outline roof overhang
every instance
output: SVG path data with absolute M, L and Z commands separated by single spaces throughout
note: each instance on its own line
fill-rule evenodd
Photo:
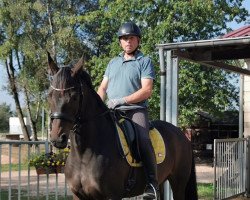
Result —
M 174 43 L 158 44 L 155 46 L 159 49 L 168 50 L 173 50 L 173 56 L 177 56 L 183 59 L 202 64 L 203 65 L 213 67 L 220 68 L 241 74 L 250 75 L 250 70 L 238 67 L 228 63 L 227 61 L 231 60 L 246 59 L 250 59 L 250 36 L 245 37 L 228 38 L 209 40 L 204 40 Z

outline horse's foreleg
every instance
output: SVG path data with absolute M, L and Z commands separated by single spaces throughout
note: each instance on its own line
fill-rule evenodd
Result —
M 89 198 L 85 195 L 80 192 L 75 190 L 71 188 L 71 190 L 73 194 L 73 200 L 88 200 Z
M 121 198 L 115 197 L 117 198 L 111 198 L 111 200 L 122 200 L 122 198 Z
M 176 200 L 185 200 L 185 192 L 187 181 L 188 180 L 176 179 L 169 179 L 169 180 L 173 194 L 173 199 Z
M 159 185 L 159 198 L 160 200 L 164 200 L 164 183 L 163 183 Z
M 73 200 L 80 200 L 74 193 L 73 195 Z
M 73 200 L 90 200 L 90 199 L 85 197 L 74 194 L 73 195 Z

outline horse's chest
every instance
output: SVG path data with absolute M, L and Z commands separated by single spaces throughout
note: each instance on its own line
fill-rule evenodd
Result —
M 92 169 L 88 168 L 88 169 L 81 170 L 80 177 L 82 185 L 85 186 L 87 185 L 88 186 L 90 185 L 92 187 L 98 185 L 99 180 L 100 178 L 97 172 L 96 174 L 95 171 Z
M 99 178 L 95 176 L 95 174 L 88 172 L 91 170 L 89 169 L 82 169 L 78 171 L 72 176 L 68 179 L 68 182 L 72 191 L 77 194 L 81 194 L 84 196 L 92 197 L 99 196 L 102 190 L 100 187 L 99 180 Z
M 105 166 L 103 157 L 101 156 L 94 156 L 93 155 L 89 156 L 81 161 L 77 168 L 76 169 L 76 165 L 71 165 L 74 169 L 74 170 L 70 170 L 71 174 L 72 180 L 70 181 L 73 188 L 76 188 L 86 195 L 89 196 L 95 196 L 103 192 L 102 190 L 101 183 L 103 178 L 105 174 L 103 172 L 103 167 Z M 72 174 L 72 171 L 76 172 Z
M 82 189 L 83 190 L 85 194 L 92 196 L 98 194 L 96 193 L 100 193 L 101 189 L 98 183 L 98 182 L 95 177 L 90 175 L 88 176 L 85 175 L 81 177 L 81 181 Z

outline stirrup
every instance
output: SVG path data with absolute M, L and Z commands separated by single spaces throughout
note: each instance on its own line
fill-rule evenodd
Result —
M 151 184 L 147 184 L 143 194 L 143 199 L 146 200 L 157 200 L 157 192 L 154 186 L 152 185 L 154 184 L 149 183 Z

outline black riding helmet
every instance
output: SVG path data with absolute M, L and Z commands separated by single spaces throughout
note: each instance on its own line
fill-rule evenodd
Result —
M 139 36 L 137 37 L 141 38 L 141 32 L 139 28 L 135 23 L 131 22 L 126 22 L 122 24 L 118 31 L 118 36 L 119 40 L 122 36 L 130 36 L 128 35 L 135 36 Z

